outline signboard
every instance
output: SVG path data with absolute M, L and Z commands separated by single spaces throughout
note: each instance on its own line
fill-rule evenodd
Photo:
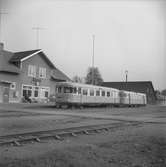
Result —
M 36 86 L 39 86 L 41 82 L 41 79 L 39 78 L 34 78 L 33 76 L 31 83 Z

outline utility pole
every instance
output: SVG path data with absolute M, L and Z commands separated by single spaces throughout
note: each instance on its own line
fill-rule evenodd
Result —
M 94 85 L 94 62 L 95 50 L 94 51 L 95 43 L 95 35 L 93 33 L 92 37 L 93 47 L 92 60 L 92 85 Z
M 5 12 L 1 12 L 0 10 L 0 43 L 2 39 L 2 17 L 3 15 L 7 15 L 9 13 Z
M 35 32 L 36 34 L 36 48 L 39 49 L 39 37 L 40 33 L 39 35 L 40 30 L 44 30 L 44 28 L 40 27 L 34 27 L 31 29 L 37 32 Z
M 125 72 L 126 82 L 128 82 L 128 70 L 125 70 Z

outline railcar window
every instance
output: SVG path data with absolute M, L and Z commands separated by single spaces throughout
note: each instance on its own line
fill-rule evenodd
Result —
M 100 96 L 100 91 L 98 89 L 96 92 L 96 96 Z
M 110 92 L 107 92 L 107 97 L 110 97 Z
M 78 94 L 81 94 L 81 88 L 78 88 Z
M 105 91 L 102 91 L 102 96 L 105 96 Z
M 87 95 L 88 94 L 88 90 L 84 89 L 83 90 L 83 95 Z
M 72 93 L 72 87 L 64 87 L 64 93 Z
M 57 87 L 57 92 L 60 93 L 62 92 L 62 87 L 58 86 L 60 87 Z
M 75 86 L 73 89 L 73 93 L 76 94 L 77 92 L 77 90 Z
M 90 96 L 94 96 L 94 90 L 90 90 Z

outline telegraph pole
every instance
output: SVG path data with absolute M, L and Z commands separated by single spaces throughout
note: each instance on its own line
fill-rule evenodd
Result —
M 1 12 L 0 10 L 0 43 L 2 39 L 2 17 L 3 15 L 7 15 L 9 13 L 5 12 Z
M 92 60 L 92 85 L 94 85 L 94 62 L 95 50 L 94 51 L 95 43 L 95 35 L 93 33 L 92 37 L 93 47 Z
M 44 28 L 40 27 L 34 27 L 31 29 L 37 32 L 35 32 L 36 34 L 36 48 L 39 49 L 39 34 L 40 36 L 39 32 L 42 30 L 44 30 Z
M 125 72 L 126 82 L 128 82 L 128 70 L 125 70 Z

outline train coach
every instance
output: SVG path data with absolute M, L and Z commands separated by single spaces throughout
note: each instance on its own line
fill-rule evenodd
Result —
M 56 85 L 56 106 L 59 108 L 64 107 L 66 108 L 74 106 L 82 107 L 85 106 L 129 106 L 129 107 L 133 106 L 137 106 L 146 105 L 146 95 L 142 93 L 138 93 L 134 92 L 124 91 L 112 88 L 102 87 L 104 86 L 99 86 L 69 82 L 58 82 Z

